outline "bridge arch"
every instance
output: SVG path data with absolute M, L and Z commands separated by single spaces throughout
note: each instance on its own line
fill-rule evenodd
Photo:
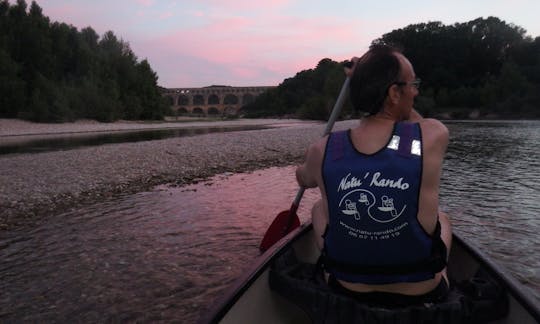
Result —
M 242 100 L 242 105 L 244 106 L 254 101 L 254 97 L 251 93 L 247 93 L 243 95 Z
M 204 105 L 205 103 L 204 104 L 204 99 L 203 95 L 198 94 L 198 95 L 193 96 L 193 105 Z
M 185 95 L 180 95 L 178 98 L 178 105 L 182 106 L 186 106 L 189 105 L 189 97 Z
M 203 109 L 199 107 L 195 107 L 194 109 L 193 107 L 192 114 L 200 116 L 204 116 L 205 114 Z
M 235 95 L 231 94 L 227 94 L 224 99 L 224 102 L 222 102 L 226 105 L 234 105 L 238 104 L 238 97 Z
M 214 107 L 210 107 L 209 109 L 208 107 L 208 115 L 219 115 L 221 114 L 218 108 Z
M 208 101 L 208 105 L 215 105 L 219 104 L 219 96 L 215 94 L 211 94 L 210 96 L 209 94 Z
M 271 86 L 249 87 L 236 87 L 216 85 L 214 86 L 199 88 L 160 88 L 162 95 L 167 97 L 166 99 L 172 110 L 177 115 L 190 115 L 203 116 L 208 114 L 215 115 L 237 115 L 243 112 L 242 108 L 255 100 L 255 98 L 269 89 L 276 88 Z
M 228 106 L 229 107 L 225 107 L 224 111 L 224 115 L 228 116 L 232 116 L 236 115 L 236 109 L 234 107 Z

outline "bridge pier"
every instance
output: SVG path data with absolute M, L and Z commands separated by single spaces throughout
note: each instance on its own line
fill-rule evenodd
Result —
M 245 87 L 217 86 L 210 86 L 201 88 L 161 88 L 162 96 L 168 97 L 171 105 L 171 110 L 177 115 L 221 116 L 233 116 L 238 115 L 243 107 L 253 101 L 256 97 L 274 87 L 275 86 Z

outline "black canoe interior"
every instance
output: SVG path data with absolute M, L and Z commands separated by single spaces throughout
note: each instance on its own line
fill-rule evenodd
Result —
M 270 290 L 268 286 L 268 276 L 269 264 L 285 250 L 293 248 L 301 261 L 315 263 L 318 255 L 314 242 L 314 238 L 311 224 L 307 223 L 296 229 L 269 249 L 262 255 L 253 264 L 211 307 L 202 314 L 199 323 L 272 323 L 277 321 L 281 323 L 309 323 L 308 317 L 298 308 Z M 487 271 L 507 289 L 510 302 L 510 312 L 506 318 L 495 323 L 540 323 L 540 307 L 531 295 L 525 292 L 522 286 L 476 248 L 467 243 L 454 233 L 448 269 L 449 276 L 457 281 L 464 280 L 473 276 L 480 267 Z

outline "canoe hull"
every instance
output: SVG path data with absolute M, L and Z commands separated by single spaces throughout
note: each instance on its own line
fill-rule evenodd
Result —
M 296 229 L 265 252 L 251 268 L 247 270 L 245 275 L 237 280 L 226 294 L 208 311 L 201 318 L 199 323 L 311 323 L 310 319 L 304 311 L 270 289 L 269 284 L 269 264 L 287 249 L 293 249 L 300 262 L 315 263 L 319 255 L 315 242 L 315 237 L 310 223 Z M 523 291 L 523 287 L 482 254 L 479 250 L 471 246 L 458 236 L 454 234 L 448 269 L 449 276 L 458 282 L 472 277 L 481 268 L 485 270 L 503 286 L 508 293 L 509 301 L 509 311 L 506 317 L 493 323 L 540 323 L 540 308 L 535 302 L 532 297 Z

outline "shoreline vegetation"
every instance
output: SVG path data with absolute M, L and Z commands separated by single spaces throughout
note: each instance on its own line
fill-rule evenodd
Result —
M 83 118 L 110 122 L 120 120 L 162 120 L 166 116 L 177 114 L 181 105 L 177 98 L 167 97 L 158 83 L 159 78 L 146 59 L 140 60 L 130 47 L 129 42 L 119 38 L 110 30 L 99 36 L 90 26 L 80 30 L 65 23 L 51 21 L 34 0 L 29 6 L 25 0 L 21 0 L 13 4 L 5 0 L 0 0 L 0 103 L 0 118 L 15 118 L 43 122 L 58 122 L 73 121 Z M 412 24 L 389 32 L 372 41 L 370 45 L 387 44 L 400 48 L 413 65 L 417 76 L 422 79 L 421 90 L 414 107 L 425 117 L 447 116 L 454 119 L 481 118 L 540 118 L 540 37 L 532 37 L 521 27 L 492 16 L 448 25 L 435 21 Z M 337 62 L 329 58 L 322 58 L 315 68 L 301 71 L 243 105 L 238 115 L 253 118 L 284 116 L 315 120 L 326 120 L 344 81 L 343 62 Z M 353 115 L 357 113 L 350 102 L 346 100 L 341 116 Z
M 523 28 L 495 17 L 488 17 L 450 25 L 446 25 L 440 22 L 433 22 L 413 24 L 391 31 L 372 41 L 371 45 L 391 45 L 398 48 L 413 64 L 416 74 L 421 80 L 420 92 L 415 101 L 415 107 L 423 116 L 444 119 L 491 119 L 495 118 L 506 119 L 540 119 L 540 37 L 535 38 L 528 36 Z M 344 80 L 343 63 L 334 61 L 330 58 L 323 58 L 315 68 L 298 72 L 295 76 L 284 80 L 281 84 L 256 97 L 254 101 L 244 107 L 247 117 L 259 117 L 281 115 L 292 115 L 308 119 L 326 119 Z M 354 115 L 365 107 L 352 107 L 351 101 L 346 101 L 341 116 Z

